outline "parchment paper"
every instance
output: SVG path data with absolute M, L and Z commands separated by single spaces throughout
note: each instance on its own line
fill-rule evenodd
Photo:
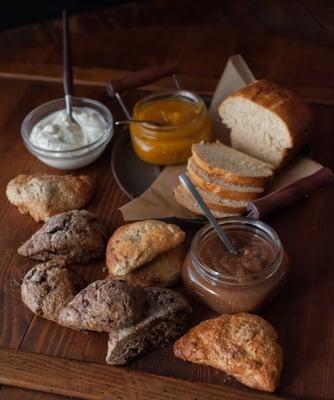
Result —
M 131 201 L 119 209 L 125 221 L 142 220 L 152 218 L 162 218 L 175 217 L 189 219 L 195 219 L 194 215 L 188 212 L 178 205 L 174 199 L 173 190 L 178 184 L 178 175 L 186 170 L 185 164 L 165 168 L 159 176 L 147 190 L 139 197 Z M 216 89 L 209 109 L 209 113 L 213 121 L 214 131 L 214 136 L 225 142 L 224 135 L 225 131 L 218 115 L 217 109 L 219 105 L 229 94 L 246 86 L 254 81 L 254 77 L 243 58 L 239 55 L 233 55 L 228 61 Z M 310 159 L 301 157 L 296 159 L 291 163 L 274 178 L 274 181 L 270 188 L 269 192 L 283 187 L 299 179 L 309 175 L 320 169 L 322 165 Z

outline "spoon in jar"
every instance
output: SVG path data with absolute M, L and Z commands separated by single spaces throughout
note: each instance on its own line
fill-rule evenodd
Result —
M 69 25 L 67 11 L 63 9 L 63 80 L 65 99 L 66 111 L 70 120 L 79 126 L 78 122 L 74 118 L 72 114 L 72 104 L 73 82 L 72 65 L 71 50 L 69 32 Z
M 179 174 L 179 180 L 182 185 L 190 192 L 200 207 L 209 222 L 229 252 L 233 255 L 238 255 L 237 251 L 234 247 L 224 231 L 209 209 L 206 205 L 203 199 L 189 177 L 185 173 Z
M 153 125 L 159 127 L 167 126 L 170 125 L 165 122 L 161 122 L 150 120 L 138 120 L 130 119 L 132 120 L 127 120 L 115 121 L 115 125 L 120 125 L 136 123 L 137 124 L 148 124 Z

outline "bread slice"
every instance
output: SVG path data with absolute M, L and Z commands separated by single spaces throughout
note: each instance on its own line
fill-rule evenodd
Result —
M 201 189 L 197 187 L 197 190 L 201 196 L 207 206 L 212 210 L 219 211 L 223 211 L 229 213 L 234 213 L 238 214 L 243 213 L 246 209 L 247 202 L 243 200 L 236 200 L 226 199 L 206 191 Z M 189 192 L 182 185 L 178 185 L 180 186 L 180 191 L 184 191 Z
M 263 79 L 233 94 L 223 101 L 218 110 L 224 124 L 231 128 L 230 138 L 232 147 L 271 164 L 276 168 L 285 164 L 289 159 L 307 140 L 313 124 L 313 115 L 308 105 L 296 94 L 268 80 Z
M 195 200 L 189 192 L 180 185 L 174 189 L 174 196 L 178 204 L 179 204 L 186 209 L 197 216 L 204 215 L 201 209 Z M 213 209 L 208 206 L 208 207 L 214 216 L 219 219 L 235 215 L 240 215 L 240 212 L 236 212 L 218 211 Z
M 187 321 L 191 312 L 191 308 L 183 297 L 178 293 L 172 290 L 163 288 L 146 288 L 146 296 L 145 313 L 143 319 L 136 324 L 130 327 L 111 331 L 109 335 L 108 350 L 106 358 L 106 362 L 113 365 L 122 365 L 126 364 L 134 358 L 157 348 L 160 348 L 173 342 L 184 333 L 187 328 Z
M 205 170 L 199 167 L 192 156 L 188 161 L 187 166 L 187 172 L 189 176 L 195 185 L 202 189 L 217 195 L 228 199 L 241 200 L 253 200 L 259 197 L 263 192 L 265 188 L 243 185 L 239 185 L 227 182 L 223 179 L 212 174 L 208 174 Z
M 227 182 L 240 185 L 247 185 L 259 187 L 263 187 L 269 182 L 273 175 L 273 167 L 269 164 L 247 155 L 236 150 L 217 141 L 213 143 L 200 143 L 192 145 L 192 154 L 195 161 L 203 170 L 210 174 L 213 174 L 223 179 Z
M 167 287 L 175 285 L 179 280 L 181 276 L 181 269 L 184 256 L 182 248 L 178 246 L 158 256 L 150 262 L 122 277 L 129 284 L 135 286 L 148 287 L 152 286 Z M 113 279 L 116 278 L 111 275 L 109 276 Z

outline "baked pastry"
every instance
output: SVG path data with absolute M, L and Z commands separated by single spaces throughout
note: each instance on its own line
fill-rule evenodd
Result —
M 121 278 L 125 280 L 131 285 L 135 286 L 148 287 L 150 286 L 167 287 L 175 285 L 179 280 L 181 276 L 181 269 L 184 256 L 182 248 L 179 246 L 160 255 L 150 262 Z
M 273 166 L 256 158 L 250 156 L 225 145 L 218 141 L 211 143 L 206 143 L 202 142 L 197 144 L 192 145 L 192 152 L 193 158 L 198 166 L 208 173 L 215 175 L 223 179 L 227 182 L 240 185 L 248 185 L 258 187 L 263 187 L 270 181 L 273 175 Z
M 6 191 L 7 198 L 12 204 L 16 205 L 21 213 L 25 214 L 29 214 L 34 218 L 36 222 L 45 221 L 54 215 L 67 211 L 84 208 L 90 202 L 95 190 L 93 182 L 89 176 L 55 175 L 35 174 L 33 175 L 19 175 L 8 183 Z
M 54 261 L 50 261 L 35 266 L 25 275 L 21 287 L 21 294 L 22 300 L 29 309 L 35 314 L 44 318 L 57 322 L 59 314 L 63 307 L 67 305 L 73 298 L 84 286 L 84 282 L 75 272 L 68 269 L 61 263 Z
M 277 168 L 285 164 L 306 142 L 313 124 L 313 115 L 309 107 L 300 96 L 264 78 L 236 92 L 223 101 L 218 110 L 224 124 L 231 128 L 230 138 L 232 147 L 252 156 L 268 162 Z
M 149 262 L 159 255 L 179 245 L 185 239 L 185 234 L 178 226 L 155 220 L 146 220 L 125 225 L 117 229 L 109 240 L 106 252 L 106 263 L 110 274 L 118 277 L 122 277 L 133 271 L 139 267 Z
M 91 330 L 101 332 L 106 332 L 116 328 L 127 327 L 134 324 L 141 318 L 145 295 L 143 289 L 129 286 L 126 282 L 118 280 L 105 280 L 100 280 L 93 282 L 76 295 L 61 311 L 57 322 L 64 327 L 80 330 Z
M 130 327 L 111 331 L 109 335 L 108 348 L 106 362 L 113 365 L 124 365 L 136 357 L 143 354 L 171 343 L 185 331 L 187 324 L 186 324 L 191 312 L 191 308 L 183 297 L 179 294 L 171 289 L 159 288 L 146 288 L 146 299 L 144 316 L 138 323 Z
M 232 376 L 245 385 L 258 390 L 273 392 L 278 386 L 282 365 L 283 352 L 277 341 L 277 334 L 274 328 L 260 316 L 244 313 L 232 315 L 224 314 L 216 318 L 205 321 L 194 327 L 174 344 L 174 354 L 184 360 L 217 368 Z
M 226 199 L 237 200 L 252 200 L 257 198 L 263 193 L 264 189 L 263 187 L 259 187 L 235 184 L 226 182 L 223 178 L 217 177 L 216 175 L 208 173 L 198 166 L 193 157 L 189 157 L 187 165 L 187 172 L 190 178 L 195 185 L 204 190 L 211 193 Z
M 33 259 L 44 261 L 52 259 L 61 260 L 65 263 L 69 264 L 74 263 L 86 263 L 93 259 L 101 257 L 104 252 L 107 235 L 106 229 L 100 221 L 91 213 L 85 210 L 75 210 L 59 214 L 50 218 L 32 237 L 19 247 L 18 254 L 29 257 Z

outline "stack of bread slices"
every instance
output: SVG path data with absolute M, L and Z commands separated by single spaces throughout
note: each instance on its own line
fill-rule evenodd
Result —
M 200 143 L 192 145 L 192 155 L 189 159 L 187 165 L 187 173 L 199 192 L 208 207 L 216 218 L 223 218 L 227 216 L 238 215 L 242 214 L 245 210 L 248 202 L 261 196 L 273 177 L 273 167 L 268 163 L 264 162 L 240 152 L 217 141 L 213 143 Z M 183 186 L 180 185 L 175 188 L 174 193 L 175 198 L 178 203 L 192 213 L 198 215 L 203 215 L 202 211 L 193 197 Z

